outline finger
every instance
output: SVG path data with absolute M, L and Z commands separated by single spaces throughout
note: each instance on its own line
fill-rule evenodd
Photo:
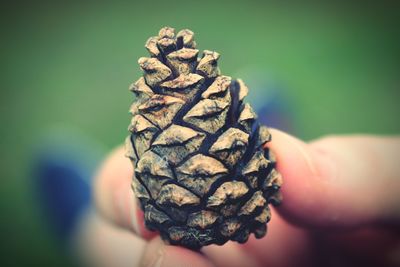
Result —
M 140 266 L 147 267 L 157 266 L 158 267 L 184 267 L 188 266 L 193 267 L 210 267 L 214 266 L 208 259 L 199 253 L 186 249 L 182 247 L 165 245 L 163 241 L 159 237 L 155 237 L 154 239 L 150 241 L 146 247 L 142 257 Z
M 260 259 L 261 266 L 277 266 L 281 267 L 298 266 L 313 266 L 313 250 L 314 248 L 308 231 L 304 229 L 289 223 L 285 220 L 272 208 L 271 211 L 272 215 L 271 220 L 268 224 L 268 233 L 263 239 L 256 239 L 253 235 L 244 246 L 244 249 L 249 252 L 252 257 Z
M 155 232 L 151 232 L 145 227 L 144 220 L 144 214 L 140 208 L 131 188 L 131 181 L 133 173 L 133 167 L 129 160 L 125 157 L 124 148 L 118 148 L 112 152 L 102 165 L 96 177 L 94 185 L 94 200 L 98 211 L 107 219 L 117 225 L 131 230 L 138 235 L 146 239 L 149 239 L 157 234 Z
M 282 189 L 284 200 L 279 210 L 285 216 L 293 222 L 313 226 L 351 226 L 380 221 L 398 221 L 400 217 L 400 196 L 399 192 L 400 184 L 400 171 L 398 161 L 400 146 L 400 138 L 381 138 L 369 136 L 334 137 L 324 138 L 307 144 L 285 133 L 275 130 L 271 130 L 273 138 L 268 146 L 275 152 L 277 160 L 277 167 L 283 176 L 284 182 Z
M 399 266 L 400 246 L 399 234 L 388 227 L 376 227 L 367 226 L 363 227 L 359 227 L 351 231 L 341 231 L 343 232 L 334 231 L 334 233 L 322 233 L 316 232 L 314 236 L 315 240 L 318 245 L 318 254 L 327 259 L 326 260 L 343 258 L 354 261 L 353 265 L 362 266 Z
M 143 253 L 147 242 L 122 228 L 118 228 L 106 221 L 97 214 L 93 212 L 88 212 L 84 217 L 77 227 L 77 231 L 75 231 L 71 248 L 82 266 L 105 267 L 128 267 L 139 266 L 141 256 Z
M 219 267 L 240 267 L 244 266 L 251 267 L 259 267 L 263 266 L 257 258 L 249 252 L 243 249 L 244 248 L 242 245 L 235 242 L 230 241 L 225 244 L 221 246 L 215 245 L 210 245 L 202 248 L 202 251 L 207 257 L 212 262 Z
M 132 235 L 120 228 L 116 228 L 95 214 L 92 213 L 87 216 L 80 226 L 74 241 L 74 250 L 78 255 L 80 260 L 85 266 L 116 267 L 141 266 L 145 267 L 149 266 L 166 267 L 181 267 L 185 266 L 204 267 L 212 267 L 213 265 L 205 257 L 198 253 L 180 247 L 166 246 L 158 236 L 149 242 L 143 240 L 136 236 Z
M 208 246 L 201 249 L 213 263 L 219 267 L 239 267 L 244 266 L 253 267 L 268 266 L 272 267 L 299 266 L 311 266 L 311 259 L 312 247 L 310 238 L 307 232 L 303 229 L 295 226 L 282 219 L 273 209 L 271 209 L 272 219 L 268 224 L 268 232 L 265 238 L 257 239 L 251 235 L 249 239 L 245 244 L 239 244 L 235 242 L 229 242 L 222 246 Z

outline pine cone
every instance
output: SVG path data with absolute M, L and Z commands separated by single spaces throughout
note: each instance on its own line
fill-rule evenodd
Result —
M 263 146 L 272 138 L 267 128 L 258 124 L 256 114 L 248 103 L 242 103 L 249 90 L 241 79 L 235 80 L 228 76 L 221 75 L 217 63 L 220 56 L 217 52 L 205 50 L 199 59 L 192 30 L 181 30 L 175 37 L 174 28 L 165 27 L 160 30 L 158 36 L 149 38 L 145 46 L 152 57 L 141 57 L 138 62 L 145 75 L 131 85 L 130 90 L 138 97 L 129 110 L 133 117 L 129 126 L 130 135 L 126 140 L 126 154 L 135 166 L 132 187 L 144 211 L 146 227 L 159 233 L 167 243 L 197 249 L 210 244 L 223 244 L 229 240 L 233 240 L 242 243 L 246 242 L 251 232 L 259 239 L 266 234 L 266 225 L 271 216 L 268 204 L 278 205 L 281 199 L 279 189 L 282 183 L 281 175 L 275 170 L 275 159 L 271 151 Z

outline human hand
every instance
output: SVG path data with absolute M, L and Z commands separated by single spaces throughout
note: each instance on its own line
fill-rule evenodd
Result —
M 400 137 L 352 136 L 333 136 L 314 141 L 308 144 L 277 130 L 270 130 L 274 139 L 267 145 L 275 152 L 277 159 L 277 167 L 285 181 L 282 187 L 283 201 L 282 205 L 272 211 L 272 218 L 268 225 L 268 233 L 265 238 L 258 240 L 252 237 L 244 244 L 229 242 L 222 246 L 213 245 L 202 248 L 200 253 L 180 247 L 165 245 L 155 233 L 146 230 L 142 211 L 138 207 L 130 187 L 133 170 L 130 162 L 125 156 L 122 148 L 116 149 L 104 163 L 96 179 L 94 196 L 99 213 L 117 226 L 131 230 L 134 234 L 148 241 L 130 242 L 131 250 L 143 250 L 141 261 L 142 266 L 194 266 L 198 267 L 219 266 L 255 266 L 312 266 L 316 265 L 333 266 L 400 266 L 400 260 L 400 185 Z M 117 251 L 119 245 L 117 240 L 114 245 Z M 132 262 L 125 265 L 134 266 Z M 127 254 L 130 250 L 125 248 Z

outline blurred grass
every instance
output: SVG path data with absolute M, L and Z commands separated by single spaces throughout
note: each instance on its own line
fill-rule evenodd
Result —
M 29 166 L 35 143 L 55 125 L 65 125 L 78 128 L 110 149 L 123 141 L 129 119 L 127 111 L 132 98 L 127 89 L 128 85 L 141 75 L 136 62 L 139 57 L 145 55 L 144 42 L 151 35 L 155 35 L 160 27 L 167 25 L 177 28 L 191 28 L 195 33 L 200 49 L 211 49 L 222 53 L 220 64 L 223 73 L 233 76 L 248 66 L 264 71 L 267 78 L 284 85 L 285 94 L 292 105 L 295 134 L 307 140 L 325 134 L 358 132 L 388 134 L 399 133 L 400 39 L 398 29 L 398 7 L 385 2 L 371 6 L 355 4 L 307 5 L 270 4 L 260 1 L 235 2 L 211 1 L 184 2 L 158 1 L 143 1 L 139 3 L 89 2 L 20 2 L 3 5 L 1 20 L 1 54 L 2 62 L 0 110 L 1 180 L 0 194 L 1 228 L 1 266 L 37 265 L 66 266 L 70 264 L 57 248 L 55 239 L 47 230 L 32 193 Z

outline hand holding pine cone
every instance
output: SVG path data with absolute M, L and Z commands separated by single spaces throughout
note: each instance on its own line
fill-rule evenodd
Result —
M 220 56 L 217 52 L 204 50 L 201 59 L 191 30 L 182 30 L 175 35 L 173 28 L 163 27 L 158 36 L 149 38 L 145 46 L 152 57 L 141 57 L 138 62 L 145 75 L 129 88 L 137 97 L 130 109 L 132 119 L 129 129 L 131 133 L 126 140 L 126 155 L 131 159 L 135 171 L 132 182 L 132 187 L 136 196 L 140 201 L 145 217 L 146 226 L 151 230 L 159 231 L 162 238 L 168 243 L 195 249 L 211 244 L 223 244 L 230 239 L 241 243 L 246 242 L 251 232 L 259 239 L 266 234 L 266 223 L 271 219 L 269 204 L 277 205 L 281 201 L 279 190 L 282 183 L 281 175 L 275 170 L 275 160 L 272 152 L 263 145 L 272 139 L 267 128 L 258 124 L 256 115 L 249 104 L 242 102 L 249 91 L 241 79 L 235 80 L 228 76 L 221 75 L 217 63 Z

